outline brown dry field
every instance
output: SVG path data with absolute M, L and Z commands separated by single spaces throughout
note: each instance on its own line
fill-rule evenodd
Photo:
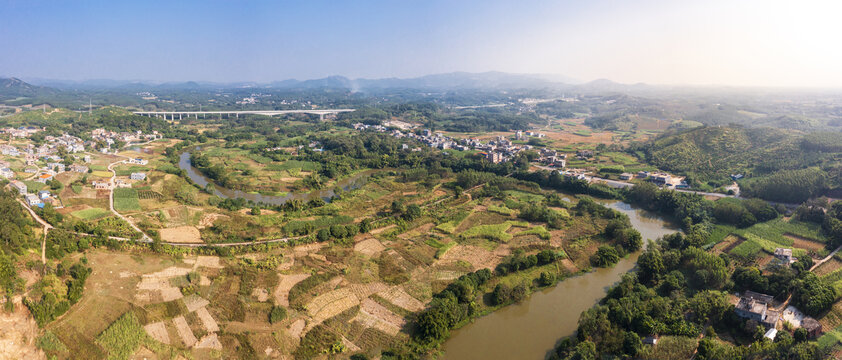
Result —
M 793 247 L 805 249 L 815 251 L 817 252 L 825 249 L 825 244 L 807 239 L 797 236 L 789 234 L 784 234 L 783 236 L 790 239 L 794 241 Z
M 723 241 L 715 245 L 712 251 L 717 254 L 723 253 L 727 253 L 740 244 L 746 240 L 740 237 L 733 235 L 728 235 Z
M 842 261 L 834 257 L 829 260 L 812 271 L 819 276 L 823 276 L 831 273 L 842 267 Z
M 179 226 L 179 227 L 159 229 L 161 238 L 164 242 L 184 243 L 203 243 L 199 229 L 194 226 Z

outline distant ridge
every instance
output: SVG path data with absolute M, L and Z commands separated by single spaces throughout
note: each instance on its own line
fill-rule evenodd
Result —
M 104 79 L 77 81 L 42 79 L 29 79 L 33 83 L 67 90 L 84 89 L 149 89 L 206 89 L 239 88 L 306 89 L 343 89 L 358 91 L 390 89 L 394 88 L 440 90 L 469 89 L 539 88 L 565 86 L 580 83 L 577 80 L 560 75 L 532 74 L 516 74 L 492 71 L 480 73 L 458 72 L 428 75 L 410 78 L 351 79 L 344 76 L 335 75 L 317 79 L 298 80 L 290 79 L 262 83 L 256 82 L 239 82 L 221 83 L 194 81 L 161 83 L 138 81 L 102 80 Z
M 24 97 L 35 97 L 45 95 L 51 95 L 58 92 L 56 89 L 40 86 L 33 85 L 14 77 L 8 78 L 0 78 L 0 100 L 9 100 Z

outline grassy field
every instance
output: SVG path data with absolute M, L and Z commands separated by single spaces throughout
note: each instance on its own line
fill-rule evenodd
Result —
M 821 347 L 826 347 L 833 346 L 838 344 L 842 344 L 842 326 L 840 326 L 823 334 L 818 340 L 818 345 Z
M 515 214 L 515 210 L 510 209 L 504 206 L 489 205 L 487 209 L 489 211 L 495 212 L 500 214 L 509 216 Z
M 125 314 L 112 324 L 101 334 L 97 338 L 96 342 L 105 349 L 108 355 L 108 359 L 120 360 L 127 359 L 143 344 L 149 345 L 153 342 L 147 335 L 134 313 L 129 312 Z
M 71 215 L 84 220 L 94 220 L 102 218 L 107 216 L 111 214 L 110 212 L 104 209 L 98 208 L 87 208 L 89 209 L 80 210 L 72 212 Z
M 114 209 L 120 212 L 129 211 L 140 211 L 141 207 L 139 202 L 137 190 L 130 188 L 118 188 L 114 190 Z
M 107 171 L 94 171 L 93 170 L 92 175 L 97 177 L 108 178 L 112 177 L 113 174 L 111 172 Z
M 746 234 L 751 234 L 777 243 L 782 245 L 789 246 L 793 244 L 792 240 L 783 235 L 790 234 L 810 240 L 823 243 L 827 241 L 826 237 L 821 232 L 821 228 L 819 224 L 806 223 L 795 220 L 786 221 L 782 219 L 776 219 L 763 223 L 759 223 L 745 229 L 734 229 L 734 233 L 745 237 Z
M 551 234 L 543 225 L 539 225 L 526 230 L 522 231 L 515 234 L 515 236 L 535 235 L 542 239 L 546 240 L 550 238 Z
M 513 226 L 528 227 L 528 223 L 524 222 L 507 221 L 499 224 L 485 225 L 475 226 L 461 233 L 459 236 L 464 239 L 479 237 L 506 243 L 514 237 L 506 232 Z

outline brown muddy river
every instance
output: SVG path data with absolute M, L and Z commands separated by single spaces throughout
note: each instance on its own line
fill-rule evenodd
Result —
M 521 303 L 508 306 L 493 313 L 477 319 L 472 323 L 452 332 L 450 338 L 443 346 L 444 355 L 440 358 L 448 360 L 497 359 L 544 359 L 556 342 L 560 339 L 574 334 L 580 313 L 594 306 L 605 295 L 608 288 L 619 280 L 623 274 L 634 268 L 639 252 L 627 257 L 611 268 L 598 270 L 562 281 L 555 287 L 534 293 L 526 300 Z M 628 204 L 621 202 L 614 202 L 606 205 L 628 215 L 633 225 L 642 235 L 644 239 L 655 239 L 661 236 L 679 231 L 679 227 L 649 212 L 633 208 Z

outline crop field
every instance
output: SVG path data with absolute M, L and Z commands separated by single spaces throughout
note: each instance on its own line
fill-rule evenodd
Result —
M 754 241 L 745 240 L 730 251 L 730 254 L 735 255 L 746 258 L 750 258 L 755 256 L 764 249 L 763 248 L 762 245 Z
M 839 344 L 842 344 L 842 324 L 840 326 L 824 333 L 818 340 L 818 345 L 821 347 L 827 347 Z
M 99 208 L 87 208 L 89 209 L 80 210 L 72 212 L 71 215 L 84 220 L 94 220 L 102 218 L 112 214 L 107 210 Z
M 538 225 L 527 230 L 521 231 L 515 234 L 515 236 L 535 235 L 542 239 L 547 240 L 551 237 L 550 232 L 542 225 Z
M 140 211 L 141 208 L 138 197 L 138 191 L 134 189 L 130 188 L 118 188 L 114 190 L 114 209 L 120 212 L 129 211 Z
M 780 219 L 777 219 L 763 223 L 759 223 L 745 229 L 736 229 L 731 232 L 743 236 L 746 234 L 752 234 L 757 236 L 783 245 L 792 246 L 792 239 L 786 237 L 785 234 L 790 234 L 807 239 L 823 243 L 827 241 L 826 237 L 822 234 L 820 225 L 793 220 L 787 221 Z
M 513 226 L 526 227 L 530 226 L 525 222 L 507 221 L 499 224 L 487 225 L 478 225 L 462 232 L 459 236 L 464 239 L 479 237 L 506 243 L 514 237 L 506 232 Z
M 495 212 L 500 214 L 509 216 L 515 214 L 515 210 L 510 209 L 504 206 L 489 205 L 487 209 L 489 211 Z
M 91 174 L 94 176 L 104 178 L 111 178 L 113 174 L 111 172 L 107 171 L 93 171 Z

